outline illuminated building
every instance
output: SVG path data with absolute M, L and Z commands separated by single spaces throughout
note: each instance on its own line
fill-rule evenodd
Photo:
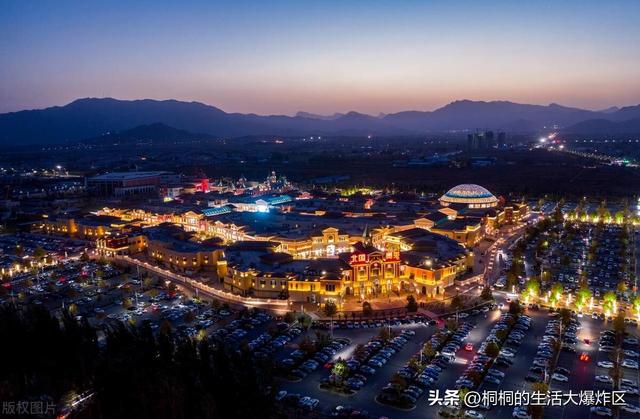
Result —
M 122 235 L 120 236 L 109 236 L 96 239 L 96 250 L 99 255 L 107 257 L 113 257 L 119 255 L 127 255 L 141 252 L 148 247 L 146 236 L 140 235 Z
M 473 262 L 472 253 L 468 252 L 465 247 L 456 241 L 435 233 L 429 232 L 419 228 L 394 233 L 390 238 L 402 248 L 408 250 L 401 252 L 401 267 L 402 271 L 401 286 L 403 290 L 433 297 L 444 293 L 445 288 L 454 285 L 454 280 L 461 277 L 470 272 Z
M 441 205 L 446 206 L 457 203 L 466 205 L 470 208 L 487 208 L 496 207 L 498 204 L 498 199 L 493 194 L 483 187 L 475 184 L 462 184 L 456 186 L 441 196 L 439 200 Z
M 71 218 L 57 217 L 48 217 L 39 224 L 39 228 L 44 232 L 48 234 L 70 235 L 71 236 L 77 234 L 77 227 L 75 219 Z
M 193 235 L 188 233 L 176 226 L 168 225 L 162 225 L 157 227 L 145 228 L 143 232 L 147 242 L 147 254 L 158 262 L 176 271 L 185 272 L 195 272 L 201 270 L 217 271 L 218 267 L 218 262 L 222 257 L 224 248 L 217 243 L 204 243 L 194 240 Z
M 502 224 L 520 221 L 529 211 L 525 204 L 506 204 L 479 185 L 457 185 L 437 200 L 424 198 L 400 201 L 381 192 L 366 197 L 358 196 L 313 197 L 290 190 L 286 194 L 265 192 L 243 179 L 243 185 L 253 188 L 253 193 L 212 192 L 205 194 L 199 190 L 179 201 L 139 203 L 135 208 L 104 208 L 88 218 L 45 219 L 41 225 L 42 231 L 96 240 L 97 253 L 107 256 L 145 252 L 141 257 L 147 257 L 170 269 L 188 274 L 205 271 L 205 276 L 218 281 L 228 291 L 248 297 L 277 299 L 286 298 L 293 303 L 301 302 L 324 303 L 331 300 L 339 304 L 348 299 L 372 299 L 407 293 L 438 299 L 446 288 L 468 277 L 473 263 L 472 253 L 468 250 Z M 281 187 L 285 182 L 272 176 L 263 185 Z
M 288 281 L 292 279 L 303 267 L 300 263 L 292 262 L 292 257 L 285 253 L 274 252 L 278 243 L 264 242 L 239 242 L 224 250 L 223 259 L 225 263 L 218 268 L 218 274 L 224 284 L 224 288 L 236 294 L 247 296 L 282 299 L 287 298 Z
M 297 261 L 305 266 L 297 276 L 291 278 L 288 282 L 288 298 L 292 303 L 303 302 L 319 303 L 323 304 L 330 301 L 340 305 L 348 291 L 351 271 L 348 264 L 340 259 L 316 259 L 318 260 Z
M 274 251 L 278 243 L 262 242 L 251 242 L 255 248 L 246 248 L 250 243 L 244 242 L 225 250 L 226 269 L 218 273 L 224 281 L 225 288 L 237 294 L 267 298 L 287 298 L 292 302 L 324 303 L 330 300 L 339 304 L 349 297 L 373 299 L 391 295 L 392 293 L 407 292 L 433 297 L 441 295 L 446 287 L 453 285 L 455 279 L 467 273 L 472 265 L 472 257 L 459 243 L 418 228 L 391 235 L 389 249 L 394 248 L 394 244 L 410 250 L 402 251 L 398 249 L 382 251 L 371 245 L 360 242 L 355 243 L 352 251 L 340 254 L 338 258 L 295 259 L 289 254 Z
M 482 239 L 484 231 L 483 230 L 481 221 L 477 219 L 458 218 L 454 220 L 445 220 L 433 226 L 430 231 L 450 238 L 468 247 L 472 247 Z
M 401 274 L 400 259 L 400 252 L 396 250 L 381 251 L 373 246 L 359 242 L 355 244 L 352 252 L 346 255 L 346 260 L 352 271 L 345 279 L 345 295 L 351 295 L 362 296 L 386 294 L 398 289 L 397 285 Z
M 118 217 L 104 216 L 89 216 L 76 219 L 71 217 L 49 218 L 43 219 L 38 226 L 43 232 L 53 234 L 67 235 L 87 239 L 95 239 L 106 236 L 119 234 L 126 227 L 127 223 Z

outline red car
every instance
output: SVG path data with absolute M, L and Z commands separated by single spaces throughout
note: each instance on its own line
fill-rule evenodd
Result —
M 468 351 L 473 351 L 474 347 L 473 349 L 473 344 L 469 342 L 465 344 L 465 350 Z
M 581 360 L 579 361 L 588 362 L 590 358 L 588 354 L 584 353 L 582 353 L 579 358 Z

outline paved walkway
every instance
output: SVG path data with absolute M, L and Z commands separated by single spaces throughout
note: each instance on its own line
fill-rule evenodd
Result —
M 179 274 L 128 256 L 117 256 L 113 259 L 118 262 L 140 267 L 145 270 L 152 272 L 168 280 L 177 282 L 191 289 L 196 292 L 211 298 L 215 298 L 226 302 L 230 304 L 237 304 L 249 307 L 256 307 L 270 311 L 278 314 L 282 314 L 289 310 L 289 303 L 284 300 L 261 299 L 248 297 L 239 296 L 200 282 Z

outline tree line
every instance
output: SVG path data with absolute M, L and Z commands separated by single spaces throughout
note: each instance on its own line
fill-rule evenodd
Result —
M 248 350 L 231 350 L 222 343 L 203 338 L 193 338 L 173 332 L 166 324 L 154 335 L 148 321 L 136 327 L 115 321 L 101 331 L 96 330 L 84 319 L 78 320 L 68 312 L 63 312 L 59 319 L 40 306 L 21 306 L 5 305 L 0 308 L 0 335 L 4 337 L 0 350 L 0 358 L 5 361 L 0 373 L 0 399 L 17 401 L 46 400 L 55 403 L 60 411 L 66 408 L 74 413 L 74 417 L 98 418 L 125 417 L 192 418 L 269 417 L 274 412 L 270 365 L 253 361 Z M 82 394 L 94 394 L 86 403 L 73 405 Z

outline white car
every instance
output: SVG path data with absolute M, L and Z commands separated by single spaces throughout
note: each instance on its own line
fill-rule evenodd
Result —
M 640 354 L 638 352 L 631 350 L 624 350 L 623 352 L 627 357 L 631 357 L 634 358 L 639 356 Z
M 311 401 L 311 397 L 307 396 L 303 396 L 305 397 L 300 398 L 298 402 L 298 406 L 300 407 L 304 407 L 305 406 Z
M 608 361 L 601 361 L 597 363 L 597 365 L 598 367 L 607 368 L 607 369 L 615 367 L 614 366 L 614 364 L 612 362 Z
M 627 394 L 636 395 L 640 394 L 638 388 L 629 386 L 622 385 L 621 387 L 620 385 L 620 390 L 625 392 Z
M 509 351 L 503 351 L 505 350 L 501 351 L 500 350 L 500 355 L 503 356 L 510 358 L 516 357 L 515 356 L 515 354 Z
M 469 410 L 465 412 L 465 417 L 475 419 L 484 419 L 484 416 L 478 412 L 474 410 Z
M 521 419 L 532 419 L 532 415 L 528 414 L 527 411 L 526 407 L 519 406 L 515 408 L 514 409 L 512 415 L 514 418 Z
M 629 379 L 623 378 L 620 381 L 621 385 L 623 385 L 635 387 L 637 386 L 636 382 L 633 381 Z
M 611 384 L 613 383 L 613 381 L 611 377 L 604 375 L 597 375 L 596 377 L 595 375 L 595 380 L 599 382 Z
M 595 407 L 591 407 L 590 412 L 598 416 L 604 416 L 610 417 L 614 416 L 612 410 L 606 407 L 600 406 L 593 406 Z
M 310 411 L 315 409 L 318 405 L 320 400 L 316 399 L 310 398 L 305 398 L 301 399 L 301 402 L 300 406 L 305 408 Z M 304 399 L 304 403 L 302 400 Z
M 564 375 L 558 373 L 554 373 L 551 378 L 556 381 L 563 382 L 568 382 L 568 377 Z
M 621 366 L 633 369 L 639 369 L 639 365 L 638 362 L 630 359 L 624 359 Z
M 625 403 L 625 404 L 620 406 L 620 409 L 627 412 L 632 413 L 640 413 L 640 407 L 638 406 L 633 405 L 629 403 Z

